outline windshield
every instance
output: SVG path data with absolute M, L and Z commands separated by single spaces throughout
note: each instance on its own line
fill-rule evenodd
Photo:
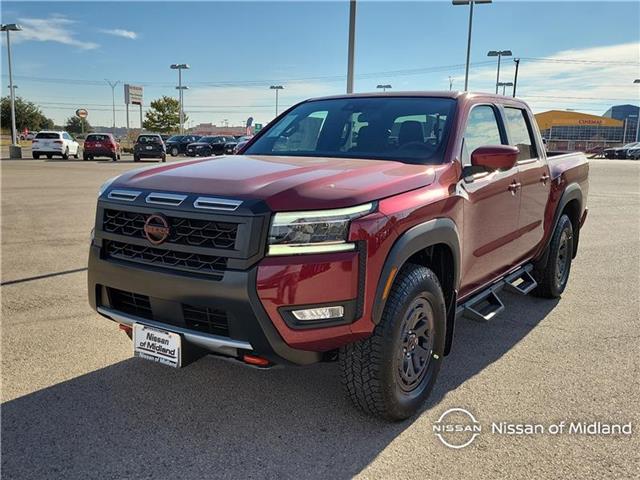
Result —
M 316 156 L 393 160 L 411 163 L 440 163 L 456 101 L 446 98 L 410 97 L 365 97 L 332 99 L 306 102 L 296 107 L 272 126 L 248 148 L 244 154 L 290 156 Z

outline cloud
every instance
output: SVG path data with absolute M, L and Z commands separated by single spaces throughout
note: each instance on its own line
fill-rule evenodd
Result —
M 528 102 L 535 112 L 569 108 L 595 114 L 603 114 L 611 105 L 627 103 L 638 104 L 639 87 L 632 82 L 637 78 L 640 58 L 640 43 L 629 43 L 581 49 L 564 50 L 547 57 L 542 61 L 524 58 L 521 62 L 518 75 L 517 96 Z M 496 66 L 473 69 L 470 76 L 470 86 L 473 91 L 487 91 L 492 92 L 495 87 Z M 501 73 L 501 81 L 508 82 L 514 79 L 514 63 L 511 58 L 503 58 Z
M 76 37 L 76 30 L 72 27 L 76 22 L 64 16 L 55 14 L 48 18 L 19 18 L 18 21 L 23 26 L 23 31 L 13 36 L 12 40 L 16 43 L 28 41 L 55 42 L 75 47 L 84 50 L 97 49 L 99 45 L 93 42 L 85 41 L 81 40 Z
M 99 30 L 103 33 L 124 38 L 135 40 L 138 36 L 136 32 L 123 29 L 117 29 L 119 28 L 115 29 L 105 29 Z

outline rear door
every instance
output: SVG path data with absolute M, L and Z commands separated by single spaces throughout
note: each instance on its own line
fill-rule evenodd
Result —
M 479 173 L 465 177 L 459 185 L 461 195 L 465 198 L 464 209 L 462 276 L 460 296 L 463 296 L 491 281 L 511 267 L 520 255 L 514 242 L 517 236 L 520 201 L 520 193 L 516 187 L 518 180 L 518 168 L 513 166 L 510 170 Z M 463 149 L 461 154 L 463 167 L 471 166 L 471 153 L 477 148 L 483 146 L 507 144 L 506 132 L 502 123 L 499 110 L 495 105 L 482 104 L 473 106 L 469 114 L 464 132 Z
M 544 216 L 550 193 L 550 177 L 549 168 L 541 146 L 536 145 L 533 120 L 525 109 L 505 105 L 503 109 L 506 128 L 510 145 L 516 146 L 520 151 L 517 167 L 518 171 L 518 180 L 521 185 L 521 201 L 518 230 L 520 235 L 517 241 L 520 254 L 522 259 L 532 254 L 542 240 L 544 233 Z

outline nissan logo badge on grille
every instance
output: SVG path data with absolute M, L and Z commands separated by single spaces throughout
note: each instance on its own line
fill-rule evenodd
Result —
M 144 233 L 149 242 L 155 245 L 158 245 L 162 243 L 168 238 L 170 231 L 168 220 L 162 214 L 152 214 L 146 219 L 144 226 Z

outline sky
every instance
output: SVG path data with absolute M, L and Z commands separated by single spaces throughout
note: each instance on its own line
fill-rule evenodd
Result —
M 349 0 L 309 2 L 160 2 L 1 2 L 1 23 L 20 23 L 24 30 L 12 33 L 13 73 L 18 95 L 39 105 L 45 114 L 61 124 L 79 108 L 87 108 L 91 125 L 112 125 L 112 90 L 105 80 L 115 81 L 116 126 L 125 126 L 123 83 L 143 85 L 145 111 L 150 101 L 163 95 L 176 96 L 177 72 L 168 67 L 173 63 L 188 63 L 191 68 L 184 72 L 185 108 L 191 124 L 206 123 L 240 125 L 251 115 L 258 123 L 266 123 L 275 115 L 275 95 L 268 85 L 280 83 L 280 110 L 308 97 L 345 93 L 346 83 Z M 640 76 L 640 2 L 535 2 L 496 0 L 491 4 L 475 5 L 469 90 L 495 91 L 496 59 L 485 56 L 489 50 L 511 50 L 520 60 L 517 92 L 536 112 L 554 109 L 571 109 L 599 115 L 613 104 L 639 103 L 640 87 L 632 81 Z M 357 8 L 355 66 L 355 92 L 375 91 L 378 84 L 391 84 L 394 90 L 448 90 L 451 76 L 454 90 L 463 90 L 469 8 L 452 5 L 450 1 L 417 1 L 413 2 L 360 0 Z M 514 58 L 502 58 L 501 81 L 514 81 Z M 8 95 L 6 42 L 2 37 L 2 95 Z M 139 127 L 139 113 L 131 106 L 131 127 Z

